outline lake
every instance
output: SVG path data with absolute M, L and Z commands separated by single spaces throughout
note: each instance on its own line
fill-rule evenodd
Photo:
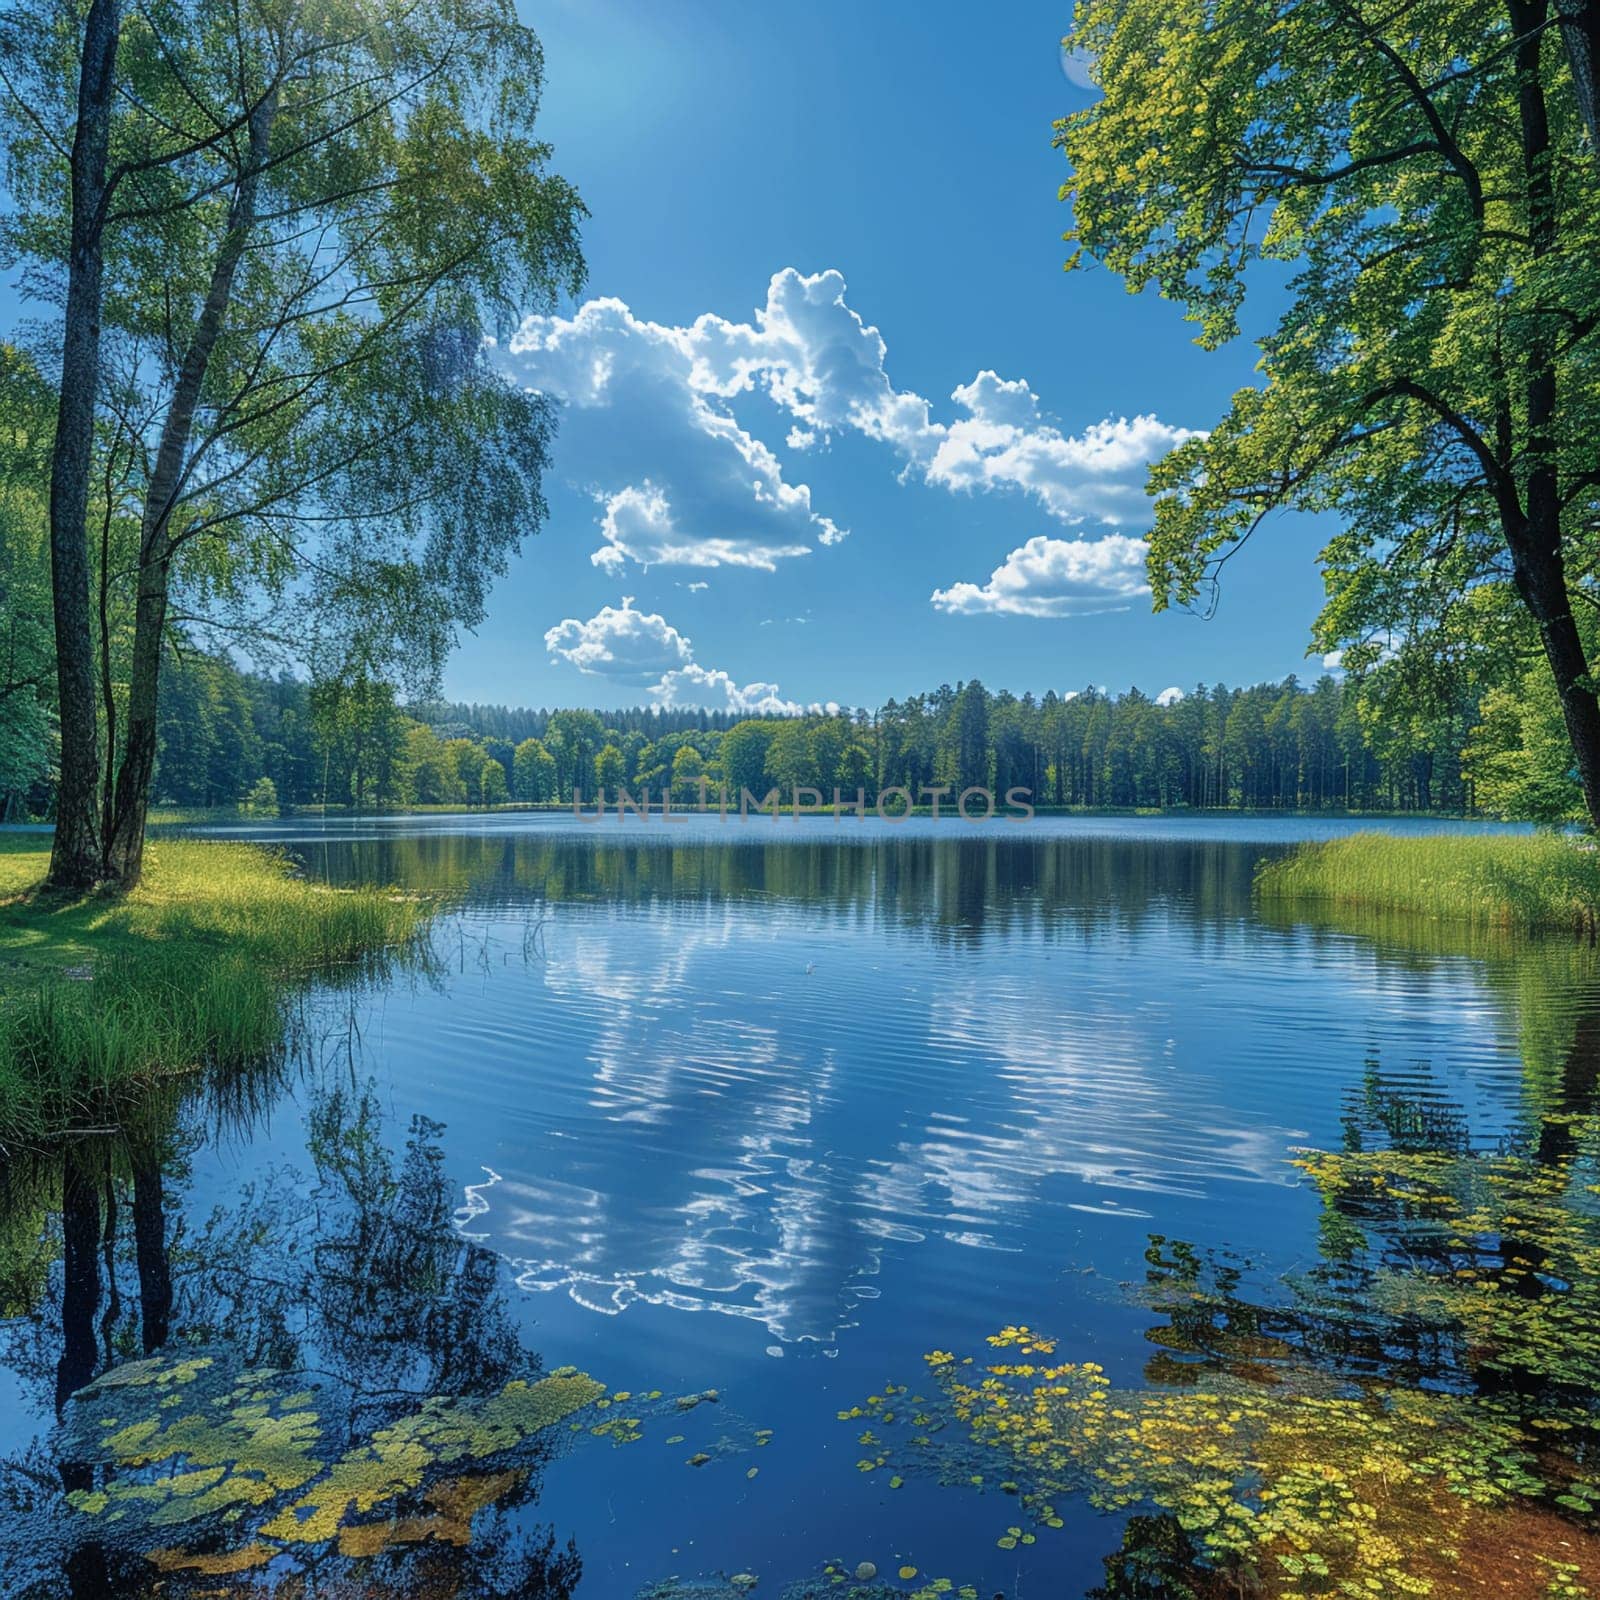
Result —
M 436 1486 L 404 1507 L 433 1530 L 374 1552 L 348 1544 L 342 1579 L 366 1593 L 568 1592 L 603 1599 L 658 1586 L 773 1596 L 869 1563 L 906 1593 L 940 1578 L 980 1596 L 1081 1595 L 1102 1581 L 1127 1515 L 1058 1497 L 1041 1520 L 1001 1466 L 894 1433 L 933 1390 L 929 1354 L 979 1355 L 1008 1326 L 1048 1335 L 1058 1359 L 1094 1363 L 1118 1391 L 1190 1381 L 1175 1369 L 1216 1356 L 1159 1300 L 1173 1246 L 1229 1268 L 1223 1299 L 1282 1308 L 1327 1252 L 1323 1198 L 1296 1153 L 1395 1146 L 1491 1153 L 1539 1148 L 1561 1115 L 1589 1110 L 1600 1056 L 1600 964 L 1587 946 L 1452 935 L 1252 903 L 1252 874 L 1262 858 L 1357 825 L 1296 818 L 1044 818 L 1027 823 L 647 822 L 502 815 L 275 824 L 213 832 L 277 842 L 315 875 L 452 896 L 422 955 L 306 994 L 284 1059 L 232 1092 L 197 1092 L 165 1112 L 148 1140 L 172 1262 L 169 1350 L 242 1350 L 253 1370 L 310 1372 L 356 1414 L 372 1393 L 471 1393 L 480 1373 L 511 1374 L 529 1352 L 607 1384 L 613 1402 L 555 1430 L 503 1485 L 448 1502 Z M 44 1156 L 11 1182 L 4 1251 L 3 1439 L 13 1486 L 51 1461 L 54 1383 L 71 1319 L 58 1262 L 30 1260 L 26 1235 L 60 1230 L 61 1176 Z M 136 1186 L 115 1178 L 89 1364 L 102 1371 L 143 1355 L 130 1331 L 143 1294 Z M 155 1564 L 176 1584 L 286 1581 L 295 1560 L 233 1561 L 226 1518 L 174 1520 L 176 1548 Z M 0 1539 L 38 1593 L 91 1593 L 125 1557 L 87 1570 L 23 1515 Z M 126 1398 L 98 1423 L 126 1427 Z

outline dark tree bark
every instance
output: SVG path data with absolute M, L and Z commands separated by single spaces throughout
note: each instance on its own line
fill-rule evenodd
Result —
M 1556 7 L 1566 48 L 1579 110 L 1588 132 L 1596 160 L 1600 162 L 1600 0 L 1556 0 Z
M 175 544 L 170 523 L 182 488 L 195 415 L 208 367 L 228 310 L 236 271 L 255 220 L 255 198 L 277 104 L 275 91 L 256 106 L 249 119 L 249 146 L 200 316 L 179 369 L 143 507 L 138 586 L 124 749 L 104 852 L 105 872 L 127 887 L 139 881 L 156 753 L 159 676 Z
M 1536 621 L 1546 658 L 1552 672 L 1591 824 L 1600 832 L 1600 703 L 1590 685 L 1589 667 L 1569 597 L 1558 531 L 1552 531 L 1548 517 L 1531 523 L 1525 535 L 1511 542 L 1514 577 L 1518 591 Z
M 1526 490 L 1521 516 L 1511 515 L 1504 530 L 1511 556 L 1514 584 L 1535 622 L 1556 687 L 1590 821 L 1600 831 L 1600 703 L 1592 686 L 1586 653 L 1574 614 L 1562 550 L 1561 485 L 1558 466 L 1559 388 L 1551 333 L 1535 321 L 1528 338 L 1526 388 Z M 1549 15 L 1543 0 L 1511 0 L 1512 23 L 1522 41 L 1517 51 L 1519 114 L 1530 243 L 1535 260 L 1547 256 L 1556 244 L 1556 200 L 1551 169 L 1552 149 L 1547 107 L 1540 77 L 1541 27 Z
M 55 640 L 61 744 L 56 824 L 48 882 L 57 887 L 84 888 L 99 880 L 102 865 L 96 823 L 99 762 L 90 614 L 87 512 L 98 379 L 103 258 L 102 248 L 113 81 L 119 30 L 118 0 L 92 0 L 86 22 L 79 81 L 77 122 L 71 156 L 71 226 L 61 388 L 51 466 L 50 523 Z

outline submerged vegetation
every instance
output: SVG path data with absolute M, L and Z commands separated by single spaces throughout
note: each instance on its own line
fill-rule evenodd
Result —
M 1529 1153 L 1491 1157 L 1392 1148 L 1311 1155 L 1302 1162 L 1324 1201 L 1323 1262 L 1280 1303 L 1245 1296 L 1241 1268 L 1155 1236 L 1148 1252 L 1148 1302 L 1168 1319 L 1146 1335 L 1157 1348 L 1142 1385 L 1119 1386 L 1093 1361 L 1059 1360 L 1058 1341 L 1023 1325 L 1001 1329 L 981 1358 L 937 1349 L 927 1355 L 928 1393 L 893 1384 L 839 1415 L 861 1432 L 864 1473 L 930 1471 L 943 1481 L 1014 1495 L 1017 1510 L 995 1516 L 995 1543 L 1011 1551 L 1065 1525 L 1059 1507 L 1076 1494 L 1105 1511 L 1136 1511 L 1103 1593 L 1254 1597 L 1464 1594 L 1583 1596 L 1600 1587 L 1600 1544 L 1589 1527 L 1600 1496 L 1593 1465 L 1600 1442 L 1600 1343 L 1594 1334 L 1600 1267 L 1600 1208 L 1595 1201 L 1596 1120 L 1555 1118 Z M 1119 1587 L 1133 1572 L 1164 1587 Z
M 1298 1152 L 1293 1161 L 1321 1202 L 1317 1260 L 1285 1279 L 1263 1264 L 1152 1235 L 1136 1300 L 1152 1312 L 1142 1370 L 1109 1372 L 1086 1350 L 1022 1324 L 1000 1328 L 983 1351 L 932 1349 L 921 1380 L 895 1381 L 838 1414 L 859 1445 L 861 1473 L 895 1490 L 915 1473 L 999 1500 L 982 1532 L 1001 1552 L 1020 1552 L 1080 1523 L 1070 1508 L 1086 1504 L 1127 1519 L 1096 1600 L 1282 1600 L 1346 1596 L 1581 1600 L 1600 1591 L 1600 1117 L 1594 1113 L 1600 1068 L 1592 1011 L 1595 950 L 1570 940 L 1516 940 L 1482 911 L 1485 883 L 1539 882 L 1546 907 L 1583 893 L 1595 858 L 1557 838 L 1398 840 L 1363 837 L 1342 843 L 1376 855 L 1391 844 L 1417 880 L 1453 865 L 1467 915 L 1406 919 L 1359 900 L 1323 896 L 1329 928 L 1408 939 L 1418 961 L 1484 958 L 1518 1018 L 1523 1071 L 1519 1115 L 1488 1140 L 1442 1082 L 1367 1065 L 1359 1090 L 1346 1098 L 1340 1149 Z M 1450 904 L 1421 882 L 1412 881 L 1413 911 Z M 1271 909 L 1301 915 L 1289 897 Z
M 26 1271 L 5 1255 L 3 1348 L 36 1410 L 47 1409 L 53 1380 L 57 1428 L 0 1460 L 7 1525 L 0 1542 L 0 1591 L 37 1600 L 61 1596 L 214 1594 L 238 1582 L 261 1594 L 302 1593 L 313 1568 L 319 1595 L 512 1594 L 566 1600 L 582 1569 L 575 1549 L 529 1519 L 551 1453 L 593 1413 L 619 1414 L 599 1384 L 568 1367 L 551 1373 L 518 1336 L 491 1254 L 457 1234 L 436 1122 L 413 1117 L 402 1153 L 390 1153 L 374 1092 L 314 1088 L 308 1109 L 308 1171 L 284 1169 L 238 1193 L 189 1233 L 177 1214 L 190 1150 L 212 1114 L 193 1101 L 113 1135 L 90 1134 L 0 1170 L 0 1209 L 18 1246 L 30 1233 L 40 1260 Z M 59 1358 L 32 1359 L 34 1331 L 55 1325 Z
M 1559 834 L 1404 837 L 1367 832 L 1298 848 L 1291 856 L 1264 864 L 1258 876 L 1258 891 L 1265 900 L 1312 901 L 1530 932 L 1576 932 L 1593 936 L 1600 921 L 1600 851 Z
M 113 1369 L 77 1397 L 63 1447 L 77 1462 L 111 1466 L 103 1487 L 69 1491 L 69 1504 L 81 1515 L 169 1529 L 248 1511 L 258 1520 L 258 1538 L 276 1544 L 315 1545 L 337 1540 L 348 1549 L 369 1552 L 397 1539 L 394 1514 L 376 1524 L 355 1521 L 449 1474 L 512 1460 L 517 1451 L 604 1397 L 604 1386 L 571 1368 L 534 1380 L 515 1378 L 487 1396 L 430 1395 L 330 1461 L 318 1453 L 324 1446 L 326 1383 L 286 1387 L 283 1375 L 270 1369 L 223 1371 L 223 1382 L 201 1385 L 215 1358 L 204 1356 L 136 1361 Z M 229 1570 L 271 1560 L 272 1547 L 251 1540 Z M 204 1565 L 167 1551 L 159 1566 Z
M 359 964 L 412 939 L 426 915 L 423 902 L 376 888 L 336 889 L 294 877 L 288 861 L 252 845 L 163 840 L 151 847 L 144 882 L 129 893 L 63 897 L 40 890 L 50 857 L 47 838 L 23 836 L 0 842 L 0 1129 L 22 1137 L 48 1135 L 86 1114 L 103 1115 L 107 1102 L 201 1067 L 239 1066 L 276 1051 L 283 1038 L 294 982 L 316 972 Z
M 535 1518 L 545 1467 L 568 1448 L 650 1445 L 679 1470 L 764 1448 L 774 1435 L 727 1411 L 717 1391 L 614 1390 L 570 1365 L 550 1370 L 525 1338 L 496 1253 L 460 1232 L 453 1212 L 459 1192 L 444 1168 L 443 1125 L 416 1114 L 396 1152 L 377 1090 L 311 1082 L 306 1108 L 308 1168 L 280 1167 L 191 1224 L 181 1216 L 186 1160 L 211 1115 L 193 1103 L 118 1134 L 90 1134 L 0 1170 L 0 1351 L 41 1414 L 54 1379 L 56 1427 L 0 1457 L 0 1592 L 33 1600 L 205 1596 L 244 1589 L 264 1596 L 499 1595 L 568 1600 L 582 1570 L 577 1549 Z M 34 1343 L 52 1324 L 60 1342 Z M 232 1134 L 249 1122 L 225 1116 Z

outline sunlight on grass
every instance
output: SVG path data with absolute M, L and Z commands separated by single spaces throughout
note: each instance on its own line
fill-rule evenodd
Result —
M 1553 833 L 1477 836 L 1445 835 L 1405 838 L 1377 833 L 1362 833 L 1321 843 L 1303 845 L 1288 857 L 1264 863 L 1257 876 L 1257 891 L 1265 901 L 1307 900 L 1518 930 L 1594 933 L 1600 913 L 1600 855 L 1589 842 Z
M 27 1136 L 48 1134 L 118 1093 L 204 1067 L 244 1064 L 279 1047 L 288 996 L 296 978 L 369 959 L 413 938 L 427 913 L 422 903 L 379 888 L 335 889 L 293 877 L 288 861 L 256 846 L 180 840 L 154 841 L 147 850 L 145 880 L 125 897 L 105 893 L 61 900 L 38 891 L 48 863 L 49 837 L 30 835 L 0 841 L 0 1129 Z

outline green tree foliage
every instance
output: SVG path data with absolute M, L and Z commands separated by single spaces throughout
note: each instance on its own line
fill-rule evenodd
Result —
M 51 712 L 54 701 L 46 478 L 48 442 L 52 425 L 50 393 L 33 364 L 13 346 L 0 343 L 0 821 L 26 806 L 50 773 L 54 742 Z
M 456 763 L 431 727 L 413 722 L 406 729 L 406 764 L 409 800 L 418 804 L 463 804 L 469 799 Z
M 544 743 L 556 762 L 558 792 L 567 797 L 581 788 L 593 769 L 593 761 L 605 739 L 605 726 L 594 712 L 583 710 L 562 710 L 550 717 Z
M 720 789 L 735 808 L 745 790 L 758 799 L 776 787 L 786 807 L 795 788 L 816 790 L 825 805 L 904 787 L 926 804 L 932 787 L 1027 790 L 1036 805 L 1078 808 L 1213 808 L 1491 811 L 1546 820 L 1566 815 L 1577 795 L 1552 690 L 1532 667 L 1529 692 L 1492 691 L 1481 704 L 1463 699 L 1430 718 L 1418 711 L 1399 728 L 1387 716 L 1391 690 L 1374 699 L 1370 677 L 1232 687 L 1203 685 L 1164 705 L 1135 689 L 1114 698 L 1098 690 L 1021 697 L 968 684 L 888 703 L 878 712 L 739 720 L 724 729 L 699 725 L 704 712 L 484 711 L 483 725 L 544 728 L 565 764 L 533 733 L 516 743 L 473 722 L 470 706 L 399 706 L 387 684 L 315 684 L 243 671 L 227 656 L 188 652 L 165 666 L 154 793 L 160 802 L 186 807 L 235 806 L 267 777 L 283 806 L 377 807 L 517 803 L 566 805 L 627 789 L 636 801 L 670 786 L 674 804 L 698 803 L 703 775 L 712 806 Z M 48 810 L 49 785 L 38 784 L 25 797 L 36 812 Z M 571 752 L 591 747 L 587 767 L 575 767 Z
M 263 776 L 251 787 L 244 801 L 245 809 L 255 814 L 268 815 L 276 815 L 280 808 L 276 787 L 271 778 Z
M 769 751 L 780 724 L 770 721 L 745 720 L 736 724 L 721 736 L 720 754 L 723 777 L 734 797 L 746 790 L 759 795 L 765 775 Z
M 657 738 L 627 726 L 635 712 L 510 712 L 494 706 L 485 723 L 546 728 L 564 762 L 531 733 L 515 745 L 463 718 L 433 719 L 468 707 L 399 707 L 386 684 L 307 685 L 286 674 L 271 679 L 240 669 L 226 656 L 187 654 L 165 666 L 155 793 L 162 802 L 185 806 L 234 806 L 267 777 L 284 806 L 498 805 L 503 800 L 570 805 L 574 797 L 671 792 L 678 806 L 725 790 L 731 805 L 776 788 L 787 806 L 795 789 L 815 789 L 826 805 L 903 786 L 926 803 L 926 788 L 1026 790 L 1036 805 L 1082 808 L 1257 808 L 1261 810 L 1488 811 L 1548 820 L 1570 812 L 1577 791 L 1550 686 L 1533 673 L 1534 694 L 1493 691 L 1482 706 L 1463 700 L 1430 720 L 1418 713 L 1398 731 L 1363 678 L 1198 689 L 1165 705 L 1140 693 L 990 694 L 973 684 L 890 702 L 875 714 L 745 718 L 723 730 L 701 727 L 702 712 L 646 712 Z M 38 811 L 48 806 L 48 786 L 29 791 Z M 584 769 L 570 757 L 587 746 L 595 751 Z
M 628 776 L 626 759 L 621 749 L 615 743 L 607 743 L 596 756 L 594 774 L 597 794 L 613 795 L 627 783 Z
M 468 803 L 481 803 L 483 769 L 488 757 L 482 745 L 468 737 L 456 737 L 445 742 L 444 749 L 447 757 L 454 767 L 461 791 Z
M 486 807 L 504 804 L 509 798 L 509 790 L 505 776 L 505 768 L 491 756 L 485 760 L 481 770 L 481 801 Z
M 173 0 L 120 17 L 115 3 L 95 7 L 95 61 L 72 48 L 76 23 L 29 5 L 0 15 L 8 64 L 0 129 L 9 162 L 4 246 L 43 296 L 71 254 L 74 287 L 88 258 L 99 306 L 68 294 L 64 326 L 75 392 L 98 406 L 93 501 L 76 512 L 78 544 L 90 523 L 127 518 L 137 531 L 124 582 L 133 613 L 128 677 L 100 843 L 105 872 L 131 882 L 138 875 L 145 803 L 156 758 L 160 664 L 167 630 L 198 618 L 281 629 L 286 605 L 305 609 L 296 638 L 320 678 L 397 677 L 415 689 L 431 683 L 459 625 L 481 617 L 487 584 L 545 509 L 539 485 L 553 419 L 548 401 L 506 382 L 487 361 L 482 337 L 581 283 L 576 192 L 547 170 L 550 150 L 533 135 L 543 70 L 539 44 L 505 0 L 466 0 L 374 11 L 338 1 L 312 8 L 281 0 L 243 10 L 211 0 Z M 81 238 L 86 190 L 72 138 L 90 68 L 111 80 L 99 128 L 108 150 L 91 240 Z M 90 649 L 86 618 L 73 613 L 65 683 Z M 84 713 L 73 701 L 74 783 Z M 90 309 L 99 349 L 78 348 Z M 82 831 L 77 787 L 66 831 Z
M 990 746 L 989 700 L 980 682 L 973 680 L 958 690 L 953 708 L 944 722 L 937 768 L 940 780 L 954 787 L 989 786 Z
M 25 810 L 31 797 L 40 790 L 49 774 L 52 733 L 45 708 L 36 695 L 14 690 L 0 699 L 0 822 L 11 820 L 13 814 Z
M 349 680 L 337 679 L 313 685 L 308 698 L 314 742 L 321 756 L 328 797 L 338 803 L 348 802 L 360 808 L 378 796 L 394 792 L 397 765 L 403 761 L 404 743 L 403 719 L 397 707 L 392 686 L 361 674 Z
M 803 719 L 796 719 L 780 724 L 771 741 L 766 760 L 766 778 L 789 794 L 799 786 L 821 787 L 812 782 L 819 774 L 815 757 L 810 725 Z
M 1531 666 L 1517 683 L 1490 691 L 1483 700 L 1481 719 L 1463 753 L 1463 763 L 1481 807 L 1498 815 L 1547 822 L 1572 822 L 1583 816 L 1583 797 L 1572 766 L 1572 754 L 1553 687 L 1546 672 Z
M 1204 600 L 1228 557 L 1278 508 L 1331 515 L 1339 527 L 1321 556 L 1329 598 L 1315 629 L 1322 647 L 1348 646 L 1347 664 L 1362 669 L 1397 647 L 1407 665 L 1390 683 L 1457 677 L 1464 654 L 1518 682 L 1527 659 L 1543 654 L 1594 820 L 1600 820 L 1600 711 L 1576 614 L 1594 603 L 1600 517 L 1600 172 L 1571 72 L 1578 32 L 1569 27 L 1566 52 L 1549 0 L 1429 0 L 1396 8 L 1332 0 L 1265 8 L 1255 0 L 1173 5 L 1166 0 L 1080 0 L 1067 45 L 1089 58 L 1102 98 L 1057 126 L 1073 172 L 1061 193 L 1073 203 L 1073 265 L 1091 258 L 1182 303 L 1208 349 L 1239 334 L 1247 282 L 1264 273 L 1275 297 L 1292 262 L 1286 309 L 1262 344 L 1261 383 L 1239 390 L 1224 418 L 1156 466 L 1150 568 L 1157 606 Z
M 554 798 L 556 785 L 556 762 L 544 745 L 536 738 L 528 737 L 515 747 L 513 781 L 513 794 L 518 801 L 541 802 Z
M 673 795 L 680 800 L 698 800 L 700 793 L 700 780 L 705 774 L 705 762 L 699 750 L 693 744 L 684 744 L 676 751 L 673 757 L 671 770 Z

